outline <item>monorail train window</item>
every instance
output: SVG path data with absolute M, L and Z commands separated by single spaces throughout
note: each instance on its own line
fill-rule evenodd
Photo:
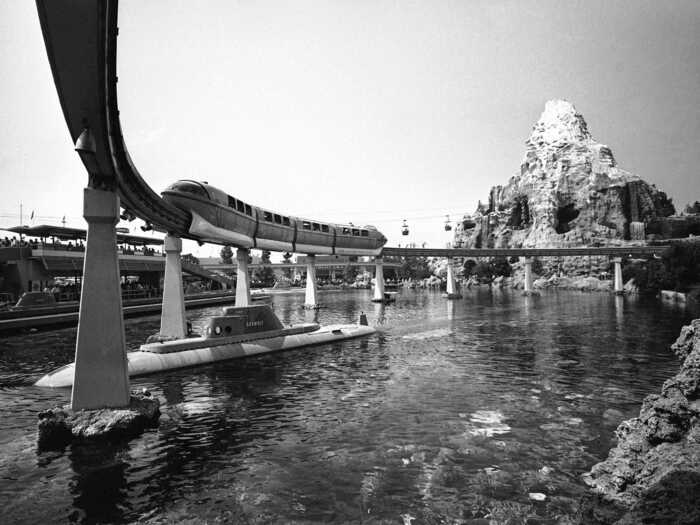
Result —
M 361 236 L 366 237 L 370 236 L 369 235 L 369 232 L 366 230 L 361 230 Z
M 345 227 L 342 230 L 342 232 L 343 234 L 350 235 L 350 233 L 351 233 L 349 228 Z
M 286 226 L 291 226 L 290 219 L 287 217 L 282 217 L 283 224 Z
M 302 225 L 303 229 L 307 230 L 311 230 L 311 223 L 307 221 L 303 221 Z
M 325 224 L 322 224 L 321 227 L 321 231 L 325 233 L 329 233 L 329 226 Z
M 234 197 L 228 196 L 228 206 L 231 208 L 236 209 L 236 201 Z
M 313 231 L 320 231 L 320 225 L 317 223 L 312 223 L 313 229 Z
M 237 201 L 237 210 L 242 213 L 245 213 L 245 205 L 241 200 Z
M 245 213 L 250 216 L 252 217 L 253 216 L 252 209 L 251 205 L 247 204 L 245 204 Z
M 355 236 L 360 236 L 360 233 L 358 229 L 352 229 L 352 235 Z
M 274 216 L 274 222 L 278 224 L 280 224 L 282 223 L 282 219 L 280 215 L 276 214 Z
M 269 212 L 264 210 L 263 215 L 265 221 L 272 222 L 272 214 Z

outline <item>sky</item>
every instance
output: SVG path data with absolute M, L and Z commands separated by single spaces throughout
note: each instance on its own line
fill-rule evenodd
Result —
M 157 192 L 180 178 L 203 180 L 242 200 L 281 212 L 322 220 L 376 225 L 389 239 L 388 245 L 412 243 L 442 246 L 451 238 L 442 226 L 448 213 L 453 222 L 487 198 L 490 187 L 504 182 L 519 169 L 528 135 L 549 99 L 563 98 L 572 102 L 584 117 L 594 138 L 610 146 L 620 167 L 637 174 L 669 194 L 679 209 L 700 197 L 700 3 L 696 0 L 522 0 L 400 1 L 374 0 L 312 1 L 240 0 L 236 1 L 122 0 L 119 7 L 118 88 L 121 119 L 128 149 L 141 174 Z M 35 224 L 59 224 L 64 215 L 68 226 L 82 227 L 82 190 L 88 178 L 70 141 L 51 76 L 34 3 L 23 0 L 3 0 L 0 11 L 0 228 L 19 224 L 20 203 L 27 223 L 33 210 Z M 184 249 L 205 257 L 217 255 L 220 247 L 188 243 Z M 412 234 L 400 235 L 401 220 L 407 219 Z

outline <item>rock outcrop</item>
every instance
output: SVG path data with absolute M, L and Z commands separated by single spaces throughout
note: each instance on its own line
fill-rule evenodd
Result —
M 122 409 L 103 408 L 105 409 L 72 411 L 69 406 L 63 407 L 55 407 L 39 413 L 37 442 L 40 450 L 60 449 L 70 442 L 100 439 L 116 440 L 129 438 L 139 434 L 142 430 L 157 423 L 160 413 L 160 401 L 145 390 L 141 392 L 132 392 L 129 406 Z
M 700 421 L 700 318 L 683 328 L 679 338 L 671 347 L 682 362 L 679 373 L 665 382 L 660 395 L 650 395 L 644 401 L 638 417 L 624 422 L 615 430 L 618 442 L 605 461 L 594 466 L 583 478 L 594 490 L 594 495 L 584 501 L 581 511 L 581 522 L 594 524 L 673 523 L 700 523 Z
M 470 248 L 547 247 L 622 244 L 631 238 L 644 239 L 644 225 L 673 214 L 675 210 L 667 196 L 635 175 L 618 167 L 611 148 L 592 139 L 584 119 L 568 101 L 553 100 L 546 103 L 545 109 L 526 143 L 526 152 L 519 171 L 503 186 L 492 187 L 487 204 L 480 204 L 474 214 L 466 215 L 455 231 L 454 245 Z

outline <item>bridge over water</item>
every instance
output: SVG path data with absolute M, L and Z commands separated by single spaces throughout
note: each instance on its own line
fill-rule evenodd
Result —
M 506 249 L 484 248 L 417 248 L 383 247 L 382 256 L 389 257 L 469 257 L 473 258 L 486 257 L 545 257 L 554 256 L 559 257 L 582 256 L 602 256 L 625 257 L 659 255 L 669 248 L 665 245 L 652 246 L 642 245 L 632 246 L 581 247 L 559 248 L 510 248 Z
M 138 217 L 167 234 L 164 241 L 165 273 L 161 327 L 161 336 L 183 339 L 187 334 L 182 284 L 181 239 L 188 238 L 200 241 L 212 241 L 212 235 L 222 234 L 220 227 L 200 237 L 190 229 L 194 215 L 165 201 L 143 180 L 130 157 L 122 133 L 117 100 L 117 0 L 37 0 L 37 6 L 48 57 L 62 109 L 70 134 L 88 174 L 88 185 L 84 191 L 84 217 L 88 225 L 88 240 L 85 253 L 72 398 L 72 409 L 127 406 L 129 399 L 129 382 L 121 302 L 115 226 L 120 218 Z M 526 291 L 530 291 L 532 282 L 531 265 L 533 256 L 607 255 L 615 257 L 615 289 L 621 290 L 620 257 L 630 255 L 651 255 L 660 253 L 665 247 L 649 247 L 494 250 L 399 248 L 384 248 L 376 259 L 375 300 L 383 300 L 383 257 L 435 256 L 448 258 L 463 257 L 519 256 L 524 258 Z M 236 254 L 237 268 L 236 305 L 245 307 L 251 302 L 248 266 L 249 245 L 240 244 Z M 306 262 L 307 279 L 306 302 L 311 307 L 317 306 L 315 254 L 310 252 Z M 458 298 L 452 264 L 448 264 L 447 297 Z

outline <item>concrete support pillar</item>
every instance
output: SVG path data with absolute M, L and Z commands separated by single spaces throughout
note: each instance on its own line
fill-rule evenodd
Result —
M 447 275 L 446 292 L 445 296 L 449 299 L 458 299 L 462 297 L 458 291 L 456 286 L 456 282 L 454 274 L 453 261 L 451 257 L 447 257 Z
M 72 391 L 71 406 L 72 410 L 93 409 L 107 407 L 124 407 L 129 405 L 130 392 L 122 308 L 120 280 L 115 227 L 119 219 L 119 199 L 115 192 L 86 188 L 84 192 L 84 217 L 88 225 L 76 345 L 74 381 Z
M 162 304 L 160 336 L 169 339 L 184 339 L 187 333 L 185 312 L 184 293 L 182 283 L 182 272 L 181 259 L 182 243 L 181 239 L 173 235 L 168 234 L 164 240 L 164 250 L 166 254 L 165 269 Z
M 307 269 L 306 280 L 305 308 L 310 309 L 318 308 L 317 295 L 317 285 L 315 261 L 315 255 L 312 254 L 307 256 L 307 262 L 306 271 Z
M 532 267 L 532 263 L 533 261 L 531 257 L 524 257 L 524 268 L 525 272 L 524 285 L 524 295 L 532 295 L 534 292 L 533 288 Z
M 619 256 L 613 259 L 614 267 L 614 293 L 620 295 L 624 293 L 623 284 L 622 272 L 621 265 L 622 260 Z
M 375 284 L 372 302 L 384 302 L 385 285 L 384 287 L 383 262 L 383 258 L 379 257 L 375 257 Z
M 248 262 L 250 250 L 243 248 L 239 248 L 236 250 L 237 272 L 236 292 L 235 303 L 235 307 L 245 307 L 250 306 L 251 301 L 250 290 L 250 278 L 248 270 Z

